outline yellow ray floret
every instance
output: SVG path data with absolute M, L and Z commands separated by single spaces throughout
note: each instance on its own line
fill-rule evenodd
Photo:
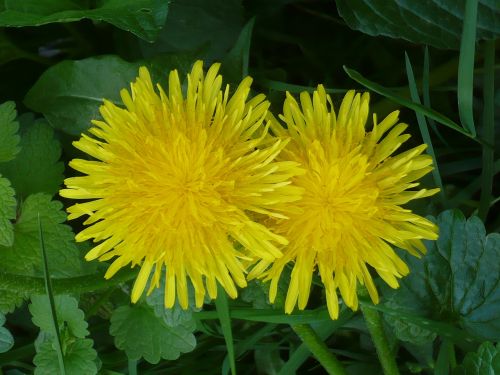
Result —
M 394 152 L 411 136 L 403 133 L 407 125 L 398 122 L 398 112 L 393 112 L 380 123 L 374 118 L 373 130 L 365 131 L 369 110 L 369 94 L 360 95 L 349 90 L 336 114 L 330 99 L 321 84 L 311 97 L 307 92 L 300 95 L 300 104 L 288 93 L 281 118 L 287 125 L 283 128 L 275 119 L 271 128 L 279 137 L 292 139 L 278 158 L 300 163 L 306 173 L 292 177 L 294 185 L 305 190 L 302 200 L 290 204 L 289 220 L 274 218 L 268 222 L 270 229 L 289 240 L 289 244 L 282 249 L 284 256 L 274 261 L 260 260 L 248 277 L 261 277 L 271 281 L 270 300 L 274 301 L 280 276 L 286 264 L 294 263 L 284 309 L 289 314 L 297 304 L 300 309 L 304 309 L 308 301 L 314 269 L 318 268 L 325 289 L 328 309 L 333 320 L 339 316 L 338 290 L 346 306 L 356 309 L 358 305 L 356 290 L 358 283 L 365 285 L 373 302 L 378 303 L 378 295 L 369 269 L 374 269 L 387 284 L 394 288 L 398 287 L 398 279 L 409 273 L 408 268 L 391 247 L 404 249 L 417 256 L 425 250 L 422 239 L 437 239 L 437 227 L 431 222 L 399 206 L 412 200 L 435 194 L 439 189 L 423 189 L 411 190 L 419 185 L 418 179 L 432 170 L 432 158 L 421 153 L 426 149 L 424 144 L 394 156 Z
M 250 259 L 264 259 L 269 263 L 281 255 L 280 247 L 288 242 L 283 236 L 275 234 L 257 221 L 257 217 L 287 218 L 287 205 L 301 198 L 301 188 L 290 184 L 291 177 L 301 172 L 296 161 L 275 161 L 286 144 L 286 139 L 270 139 L 265 121 L 269 104 L 261 94 L 249 99 L 251 78 L 245 78 L 231 96 L 228 85 L 222 90 L 222 78 L 218 73 L 219 65 L 214 63 L 204 75 L 202 61 L 197 61 L 188 77 L 184 96 L 177 70 L 170 73 L 167 93 L 160 85 L 154 86 L 147 69 L 142 67 L 130 91 L 122 90 L 123 109 L 106 100 L 100 110 L 103 121 L 94 121 L 88 135 L 84 134 L 73 145 L 90 156 L 92 160 L 75 159 L 69 165 L 84 175 L 65 179 L 66 188 L 59 192 L 63 197 L 86 200 L 68 208 L 70 220 L 86 215 L 86 228 L 75 237 L 79 241 L 92 240 L 98 244 L 86 255 L 86 259 L 113 260 L 105 276 L 110 279 L 119 269 L 130 264 L 141 268 L 132 290 L 132 302 L 139 300 L 151 276 L 151 291 L 160 284 L 161 275 L 166 274 L 165 307 L 172 307 L 176 300 L 185 308 L 188 304 L 188 278 L 194 287 L 196 305 L 201 307 L 207 290 L 211 299 L 216 297 L 218 282 L 233 299 L 237 296 L 236 286 L 242 287 L 246 285 L 244 264 Z

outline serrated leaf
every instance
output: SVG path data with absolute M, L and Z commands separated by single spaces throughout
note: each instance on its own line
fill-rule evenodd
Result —
M 467 220 L 460 211 L 449 210 L 441 213 L 435 221 L 438 225 L 440 232 L 438 241 L 426 241 L 427 253 L 422 260 L 402 254 L 411 271 L 402 281 L 399 289 L 387 293 L 390 300 L 390 305 L 413 314 L 433 319 L 459 324 L 472 335 L 485 339 L 498 340 L 500 336 L 500 321 L 497 316 L 500 309 L 500 244 L 500 234 L 496 233 L 486 235 L 484 226 L 480 219 L 474 216 Z
M 85 320 L 85 316 L 83 311 L 79 309 L 77 300 L 71 296 L 65 295 L 59 295 L 54 298 L 55 309 L 60 331 L 64 329 L 68 329 L 70 334 L 75 337 L 80 338 L 86 337 L 89 333 L 87 329 L 88 325 Z M 54 334 L 54 326 L 51 315 L 51 311 L 48 298 L 46 295 L 31 296 L 31 303 L 29 306 L 29 310 L 32 316 L 33 323 L 43 331 Z
M 13 225 L 11 221 L 15 219 L 16 215 L 16 205 L 15 192 L 11 186 L 10 181 L 0 176 L 0 246 L 12 246 L 14 239 L 14 232 Z
M 38 226 L 38 213 L 44 225 L 44 237 L 51 275 L 56 278 L 83 275 L 92 271 L 94 267 L 84 263 L 83 257 L 74 240 L 74 235 L 70 227 L 63 224 L 66 219 L 66 215 L 60 202 L 51 200 L 50 196 L 46 194 L 35 194 L 29 196 L 21 205 L 19 218 L 14 225 L 14 244 L 10 247 L 0 246 L 0 264 L 2 264 L 2 272 L 31 276 L 43 276 L 43 267 L 39 249 Z
M 241 292 L 241 297 L 243 301 L 247 302 L 252 304 L 253 308 L 258 309 L 266 309 L 270 307 L 268 293 L 268 288 L 262 281 L 258 280 L 251 280 L 245 288 Z
M 115 344 L 118 349 L 124 350 L 130 360 L 137 360 L 143 357 L 147 361 L 154 364 L 163 359 L 173 360 L 178 358 L 181 353 L 186 353 L 192 351 L 196 345 L 196 340 L 193 334 L 193 328 L 191 322 L 181 324 L 175 327 L 168 326 L 163 319 L 157 317 L 154 312 L 149 306 L 140 304 L 132 306 L 122 306 L 115 310 L 111 318 L 111 323 L 110 332 L 115 338 Z
M 54 138 L 54 130 L 43 120 L 30 125 L 22 134 L 21 141 L 21 150 L 18 154 L 15 159 L 0 165 L 0 173 L 9 179 L 16 192 L 17 196 L 19 200 L 25 199 L 28 195 L 43 192 L 53 195 L 58 191 L 63 179 L 64 164 L 58 161 L 61 155 L 61 149 L 59 141 Z
M 0 353 L 2 353 L 6 352 L 12 348 L 14 344 L 14 339 L 11 333 L 4 327 L 2 326 L 4 325 L 6 320 L 4 315 L 0 312 Z
M 416 345 L 423 345 L 430 342 L 433 342 L 437 336 L 434 332 L 428 329 L 423 328 L 418 325 L 412 323 L 407 320 L 401 319 L 392 316 L 385 321 L 392 327 L 395 335 L 399 340 L 410 343 Z
M 19 142 L 20 138 L 18 134 L 19 123 L 15 120 L 17 115 L 14 102 L 6 102 L 0 105 L 0 162 L 12 160 L 19 151 Z
M 65 352 L 64 359 L 66 374 L 70 374 L 93 375 L 97 374 L 98 369 L 96 364 L 97 354 L 93 347 L 93 341 L 90 339 L 77 339 L 67 344 Z M 35 375 L 59 375 L 60 371 L 58 366 L 57 353 L 51 341 L 44 341 L 39 347 L 33 361 L 36 366 Z
M 398 0 L 394 1 L 378 0 L 337 0 L 336 4 L 340 15 L 350 27 L 373 36 L 381 35 L 409 40 L 415 43 L 431 45 L 438 48 L 444 48 L 459 49 L 464 17 L 465 0 Z M 500 23 L 496 21 L 500 16 L 500 8 L 497 0 L 479 0 L 476 40 L 493 39 L 500 37 Z
M 16 291 L 12 291 L 10 287 L 5 287 L 5 289 L 1 283 L 0 286 L 0 313 L 8 313 L 13 312 L 16 308 L 20 306 L 27 297 L 27 296 L 20 293 Z
M 454 369 L 453 375 L 493 375 L 500 374 L 500 348 L 498 343 L 495 347 L 491 342 L 484 342 L 475 353 L 468 353 L 465 358 L 463 364 Z
M 169 2 L 162 0 L 104 0 L 97 2 L 97 6 L 91 8 L 83 5 L 82 3 L 68 0 L 25 0 L 21 2 L 17 0 L 3 0 L 3 10 L 0 14 L 0 26 L 36 26 L 58 22 L 74 22 L 85 18 L 95 21 L 104 21 L 124 30 L 131 32 L 139 37 L 151 42 L 156 38 L 159 31 L 165 22 L 168 10 Z

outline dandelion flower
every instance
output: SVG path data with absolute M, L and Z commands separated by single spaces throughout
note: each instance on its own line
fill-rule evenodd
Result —
M 245 78 L 231 96 L 227 85 L 222 91 L 222 77 L 218 74 L 219 64 L 213 64 L 205 75 L 202 62 L 197 61 L 188 75 L 185 96 L 176 70 L 170 72 L 167 93 L 158 85 L 154 87 L 146 67 L 140 68 L 137 80 L 131 84 L 131 94 L 126 89 L 120 92 L 125 109 L 105 100 L 100 109 L 103 121 L 94 121 L 88 135 L 84 133 L 74 146 L 91 156 L 94 160 L 73 159 L 69 166 L 85 175 L 66 179 L 61 195 L 68 198 L 87 200 L 68 208 L 69 220 L 88 215 L 84 224 L 89 226 L 76 235 L 77 241 L 92 240 L 99 243 L 85 256 L 87 260 L 114 260 L 104 276 L 109 279 L 120 269 L 128 265 L 141 267 L 131 293 L 131 300 L 137 302 L 151 277 L 149 293 L 160 284 L 161 276 L 165 275 L 165 307 L 172 307 L 177 299 L 183 308 L 188 307 L 188 278 L 193 285 L 196 306 L 202 306 L 207 291 L 210 298 L 216 298 L 218 282 L 233 299 L 237 296 L 237 287 L 245 287 L 245 264 L 251 259 L 264 259 L 271 262 L 282 254 L 278 248 L 287 243 L 284 237 L 273 233 L 256 220 L 259 216 L 284 218 L 287 204 L 300 198 L 301 189 L 290 185 L 290 178 L 300 171 L 296 162 L 275 160 L 287 141 L 270 138 L 265 121 L 269 104 L 261 94 L 249 99 L 251 77 Z
M 275 301 L 279 277 L 287 263 L 294 262 L 285 303 L 285 311 L 290 314 L 297 303 L 299 309 L 304 309 L 308 301 L 313 273 L 317 267 L 326 292 L 327 306 L 331 317 L 336 320 L 339 311 L 337 289 L 346 305 L 356 310 L 358 305 L 356 290 L 358 283 L 365 285 L 373 302 L 378 303 L 378 294 L 370 272 L 372 268 L 392 288 L 398 288 L 398 279 L 410 271 L 391 247 L 396 246 L 418 256 L 425 251 L 422 239 L 437 239 L 437 227 L 431 222 L 400 206 L 410 201 L 435 194 L 439 189 L 425 189 L 409 190 L 419 186 L 418 179 L 432 170 L 432 158 L 422 154 L 427 146 L 421 145 L 396 155 L 392 155 L 411 136 L 403 133 L 408 125 L 398 122 L 398 111 L 391 113 L 379 124 L 374 114 L 372 131 L 366 132 L 365 127 L 369 111 L 369 93 L 361 95 L 348 91 L 336 115 L 331 99 L 320 84 L 312 96 L 305 92 L 300 95 L 300 104 L 288 93 L 281 118 L 286 124 L 286 129 L 276 122 L 272 127 L 277 136 L 292 139 L 279 158 L 300 163 L 306 172 L 292 178 L 294 185 L 304 189 L 304 197 L 290 206 L 292 212 L 287 220 L 273 218 L 270 227 L 274 232 L 287 238 L 290 243 L 282 249 L 284 256 L 273 261 L 263 260 L 256 265 L 248 277 L 262 276 L 270 282 L 270 300 Z

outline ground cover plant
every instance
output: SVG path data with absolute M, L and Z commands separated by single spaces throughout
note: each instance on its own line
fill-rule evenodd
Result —
M 497 0 L 430 0 L 426 1 L 334 0 L 134 0 L 3 0 L 0 9 L 0 375 L 41 374 L 388 374 L 500 374 L 500 231 L 498 171 L 500 87 L 496 52 L 500 30 L 500 5 Z

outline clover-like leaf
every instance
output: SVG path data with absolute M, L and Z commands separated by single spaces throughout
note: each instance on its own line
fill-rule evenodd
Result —
M 178 358 L 181 353 L 186 353 L 192 351 L 196 345 L 196 340 L 193 334 L 194 328 L 191 321 L 180 324 L 174 327 L 167 325 L 163 319 L 156 316 L 153 309 L 147 305 L 143 304 L 131 306 L 122 306 L 115 310 L 111 318 L 111 323 L 110 332 L 115 338 L 115 344 L 117 348 L 125 351 L 129 359 L 133 360 L 137 360 L 143 357 L 147 361 L 151 363 L 157 363 L 162 359 L 174 360 Z
M 6 102 L 0 105 L 0 162 L 8 161 L 14 158 L 19 151 L 19 142 L 20 138 L 18 134 L 19 123 L 15 120 L 17 115 L 14 102 Z
M 468 353 L 465 358 L 463 364 L 454 369 L 453 375 L 491 375 L 500 374 L 500 348 L 498 343 L 495 347 L 491 342 L 483 342 L 477 351 L 477 352 Z
M 58 140 L 54 139 L 54 131 L 45 121 L 41 120 L 29 125 L 21 134 L 21 151 L 17 154 L 16 158 L 6 163 L 0 164 L 0 173 L 9 179 L 16 192 L 18 199 L 25 199 L 29 195 L 35 193 L 43 192 L 54 195 L 57 192 L 62 182 L 64 166 L 59 160 L 61 153 L 61 148 Z
M 2 353 L 6 352 L 11 349 L 14 344 L 14 339 L 11 333 L 4 327 L 2 326 L 4 325 L 6 320 L 4 315 L 0 312 L 0 353 Z
M 73 297 L 66 295 L 59 295 L 54 298 L 55 309 L 60 331 L 66 328 L 73 337 L 82 338 L 86 337 L 90 333 L 87 329 L 88 325 L 84 318 L 84 312 L 78 308 L 78 301 Z M 53 322 L 49 300 L 47 295 L 37 295 L 31 297 L 31 303 L 29 306 L 29 310 L 32 315 L 32 320 L 35 325 L 39 327 L 41 331 L 54 334 L 53 326 Z
M 98 370 L 96 362 L 97 354 L 93 347 L 93 341 L 90 339 L 76 339 L 67 344 L 64 356 L 64 362 L 66 374 L 70 374 L 93 375 L 97 374 Z M 58 363 L 57 353 L 51 341 L 45 341 L 39 345 L 38 349 L 33 361 L 36 366 L 35 375 L 61 375 Z
M 497 315 L 500 310 L 500 242 L 500 234 L 493 233 L 486 236 L 485 228 L 480 219 L 474 216 L 467 220 L 460 211 L 449 210 L 439 215 L 436 221 L 440 231 L 438 241 L 426 241 L 427 253 L 422 260 L 402 253 L 402 258 L 406 261 L 411 271 L 402 281 L 399 289 L 387 293 L 390 305 L 411 313 L 433 319 L 459 324 L 472 335 L 481 338 L 495 340 L 500 339 L 500 320 Z

